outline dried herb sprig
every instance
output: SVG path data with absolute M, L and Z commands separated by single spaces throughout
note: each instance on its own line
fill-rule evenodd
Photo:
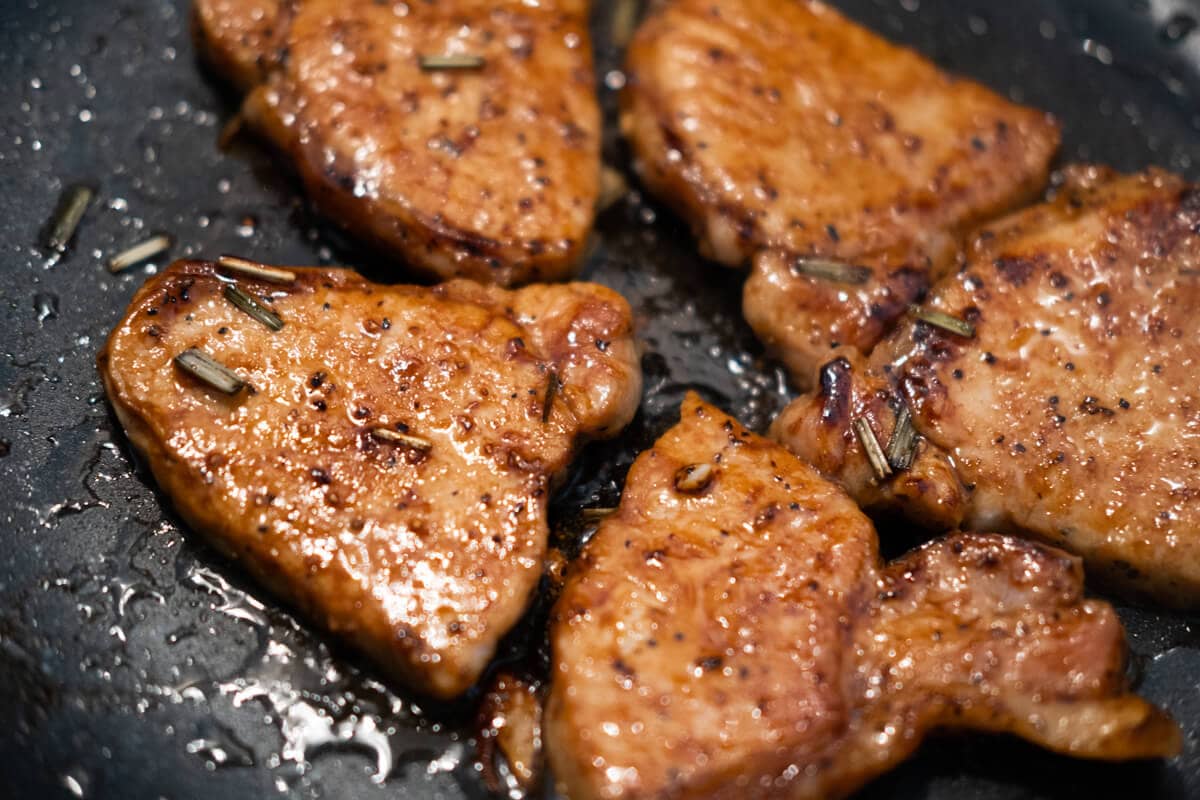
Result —
M 65 253 L 94 196 L 93 189 L 84 185 L 75 185 L 65 189 L 61 197 L 54 216 L 49 224 L 44 242 L 46 247 L 60 254 Z
M 974 338 L 976 334 L 976 329 L 971 323 L 943 312 L 912 305 L 909 310 L 912 315 L 922 322 L 953 334 L 967 338 Z
M 132 246 L 112 257 L 108 264 L 109 271 L 115 274 L 155 257 L 167 251 L 173 244 L 172 237 L 165 235 L 158 235 Z
M 558 393 L 561 386 L 561 381 L 557 372 L 552 371 L 549 375 L 542 407 L 542 422 L 547 423 L 550 419 L 552 413 L 554 401 Z
M 850 284 L 862 284 L 868 281 L 873 274 L 871 269 L 865 266 L 848 264 L 824 259 L 804 258 L 798 258 L 793 260 L 791 267 L 794 272 L 810 277 Z
M 420 69 L 425 72 L 444 71 L 461 71 L 482 69 L 486 64 L 486 60 L 481 56 L 470 54 L 448 54 L 444 55 L 422 55 L 418 58 Z
M 254 319 L 273 331 L 280 331 L 284 326 L 284 322 L 278 315 L 260 303 L 251 295 L 231 284 L 227 284 L 224 289 L 224 297 L 232 304 Z
M 278 284 L 289 284 L 295 282 L 296 276 L 292 271 L 266 265 L 261 263 L 230 255 L 223 255 L 218 258 L 218 266 L 224 271 L 242 276 Z
M 876 436 L 867 419 L 863 417 L 857 417 L 853 422 L 853 428 L 876 478 L 881 481 L 893 475 L 892 469 L 884 452 Z
M 422 437 L 400 432 L 390 428 L 380 426 L 372 429 L 371 434 L 379 440 L 404 446 L 422 452 L 429 452 L 433 446 L 432 442 Z
M 616 513 L 618 509 L 614 507 L 593 507 L 591 508 L 585 508 L 580 511 L 580 517 L 585 521 L 600 521 Z
M 886 455 L 887 461 L 892 468 L 898 472 L 907 470 L 911 467 L 916 455 L 918 439 L 917 433 L 912 423 L 911 413 L 906 403 L 901 408 L 897 415 L 895 426 L 888 444 Z
M 213 388 L 226 394 L 233 395 L 241 391 L 247 384 L 236 373 L 204 352 L 196 348 L 191 348 L 175 356 L 174 363 L 180 369 Z

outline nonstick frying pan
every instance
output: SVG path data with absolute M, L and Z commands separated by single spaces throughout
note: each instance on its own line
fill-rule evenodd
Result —
M 313 631 L 183 529 L 136 462 L 106 406 L 93 363 L 95 351 L 146 274 L 165 259 L 113 276 L 103 267 L 109 256 L 158 232 L 174 236 L 172 257 L 233 252 L 276 263 L 353 263 L 373 277 L 400 280 L 403 274 L 356 248 L 310 213 L 293 180 L 255 142 L 240 138 L 225 152 L 215 144 L 237 101 L 197 67 L 189 36 L 188 0 L 1 0 L 0 25 L 0 290 L 4 319 L 0 345 L 0 798 L 264 798 L 283 792 L 306 798 L 488 797 L 474 751 L 476 696 L 449 705 L 398 692 L 352 655 Z M 1096 160 L 1129 170 L 1153 163 L 1200 179 L 1200 1 L 1184 0 L 841 0 L 835 4 L 871 27 L 1017 99 L 1055 112 L 1065 125 L 1063 160 Z M 645 346 L 646 393 L 638 420 L 619 440 L 587 449 L 552 506 L 556 545 L 574 553 L 586 531 L 579 509 L 614 505 L 627 466 L 675 417 L 684 390 L 692 386 L 760 431 L 790 395 L 782 370 L 763 355 L 739 316 L 739 275 L 703 262 L 682 225 L 636 189 L 601 216 L 585 276 L 622 291 L 634 304 Z M 1133 651 L 1131 670 L 1141 692 L 1177 716 L 1187 733 L 1184 755 L 1170 762 L 1114 766 L 1070 761 L 998 736 L 934 739 L 913 760 L 864 791 L 869 798 L 1200 797 L 1200 630 L 1195 617 L 1121 607 Z M 38 243 L 64 186 L 83 182 L 97 191 L 69 252 L 53 259 Z M 508 639 L 497 662 L 535 676 L 545 674 L 544 603 Z M 597 82 L 612 122 L 619 53 L 611 43 L 613 5 L 596 3 Z M 894 555 L 920 540 L 910 530 L 884 528 L 884 549 Z M 625 170 L 628 157 L 610 127 L 605 158 Z

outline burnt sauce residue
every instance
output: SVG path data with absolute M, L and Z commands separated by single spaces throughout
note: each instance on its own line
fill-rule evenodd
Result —
M 0 545 L 0 748 L 7 777 L 30 797 L 56 792 L 78 797 L 202 796 L 421 797 L 517 796 L 526 790 L 479 762 L 481 688 L 456 703 L 434 702 L 392 689 L 336 643 L 314 632 L 183 529 L 135 461 L 104 401 L 93 364 L 94 353 L 140 283 L 170 258 L 231 252 L 281 263 L 359 263 L 371 278 L 397 279 L 393 269 L 354 247 L 309 211 L 291 177 L 245 135 L 219 151 L 218 135 L 235 111 L 234 99 L 196 68 L 185 0 L 144 0 L 120 4 L 26 0 L 0 13 L 0 70 L 8 96 L 0 106 L 0 161 L 12 190 L 0 196 L 6 254 L 0 289 L 9 316 L 0 359 Z M 851 16 L 1024 103 L 1052 110 L 1064 122 L 1064 160 L 1096 160 L 1127 170 L 1153 163 L 1196 179 L 1200 168 L 1200 32 L 1187 4 L 1152 0 L 1013 0 L 848 0 L 836 3 Z M 605 161 L 623 172 L 631 188 L 600 215 L 584 275 L 629 297 L 639 324 L 646 387 L 640 414 L 620 439 L 586 448 L 552 503 L 552 544 L 567 563 L 595 529 L 597 510 L 614 507 L 632 459 L 675 421 L 685 390 L 693 388 L 755 430 L 763 430 L 792 394 L 782 369 L 765 356 L 740 317 L 741 274 L 700 261 L 688 230 L 640 192 L 614 128 L 616 93 L 625 82 L 610 35 L 614 5 L 599 2 L 593 12 L 599 92 L 607 114 Z M 968 738 L 934 745 L 920 758 L 867 790 L 867 796 L 948 797 L 938 780 L 954 776 L 953 796 L 1026 797 L 1086 791 L 1184 797 L 1200 794 L 1200 756 L 1194 744 L 1167 766 L 1076 764 L 1008 742 Z M 1139 691 L 1177 716 L 1194 743 L 1200 728 L 1200 705 L 1189 677 L 1200 671 L 1200 645 L 1191 618 L 1123 608 Z M 524 621 L 507 637 L 483 687 L 501 670 L 537 684 L 549 674 L 544 625 L 557 580 L 551 574 Z M 66 248 L 48 252 L 41 231 L 66 186 L 93 185 L 97 192 Z M 172 252 L 113 276 L 106 259 L 161 232 L 174 237 Z M 912 542 L 912 531 L 897 529 L 895 541 Z

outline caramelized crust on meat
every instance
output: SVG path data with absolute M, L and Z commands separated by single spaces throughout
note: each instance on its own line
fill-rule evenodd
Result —
M 1055 199 L 987 226 L 975 236 L 963 268 L 934 287 L 928 305 L 973 323 L 978 334 L 971 340 L 910 320 L 876 348 L 868 362 L 851 355 L 831 362 L 820 371 L 820 389 L 792 404 L 775 423 L 772 435 L 844 487 L 866 507 L 890 507 L 933 529 L 984 528 L 1031 535 L 1081 555 L 1092 574 L 1134 597 L 1147 596 L 1167 605 L 1195 608 L 1200 600 L 1200 330 L 1200 189 L 1157 169 L 1124 178 L 1104 169 L 1080 167 L 1071 169 Z M 851 427 L 854 417 L 868 418 L 880 442 L 889 442 L 900 403 L 908 404 L 922 441 L 914 468 L 877 485 Z
M 552 618 L 553 673 L 546 719 L 547 750 L 561 793 L 570 798 L 824 798 L 844 796 L 911 754 L 929 730 L 963 728 L 1010 732 L 1059 752 L 1088 758 L 1123 759 L 1170 755 L 1180 748 L 1180 733 L 1170 719 L 1125 689 L 1123 631 L 1110 605 L 1083 598 L 1080 563 L 1060 551 L 997 535 L 961 534 L 931 544 L 886 567 L 879 560 L 875 531 L 850 498 L 780 446 L 752 434 L 692 394 L 683 405 L 681 422 L 634 462 L 618 512 L 603 523 L 570 576 Z M 679 470 L 699 463 L 713 468 L 712 480 L 691 491 L 677 489 Z
M 794 384 L 802 391 L 813 387 L 815 367 L 826 362 L 837 349 L 845 348 L 850 352 L 868 353 L 895 325 L 898 318 L 927 291 L 930 278 L 928 269 L 918 265 L 931 263 L 905 248 L 871 259 L 873 276 L 859 286 L 800 274 L 793 268 L 794 258 L 782 250 L 766 250 L 757 255 L 743 291 L 743 315 L 768 350 L 785 363 Z
M 439 278 L 462 277 L 505 285 L 569 277 L 584 251 L 599 190 L 600 114 L 594 91 L 586 3 L 581 0 L 430 3 L 381 3 L 370 0 L 196 0 L 197 40 L 209 63 L 249 93 L 243 111 L 247 121 L 291 160 L 315 204 L 350 232 L 407 261 L 415 269 Z M 418 65 L 421 55 L 474 54 L 486 59 L 483 69 L 425 72 Z
M 474 684 L 500 639 L 522 613 L 541 573 L 547 538 L 546 505 L 550 482 L 565 468 L 580 438 L 614 435 L 633 417 L 640 396 L 640 373 L 631 333 L 631 312 L 622 297 L 598 285 L 576 284 L 511 291 L 459 281 L 432 288 L 374 285 L 345 269 L 299 269 L 294 284 L 279 286 L 239 278 L 238 285 L 275 309 L 286 325 L 275 333 L 225 300 L 222 280 L 208 262 L 179 262 L 144 285 L 98 358 L 110 399 L 131 440 L 184 519 L 273 590 L 414 687 L 437 696 L 455 696 Z M 249 388 L 230 398 L 173 367 L 174 356 L 198 347 L 243 377 Z M 427 452 L 373 434 L 381 427 L 419 437 L 430 445 Z M 562 380 L 548 411 L 543 407 L 552 373 Z
M 194 5 L 194 28 L 201 56 L 209 62 L 209 66 L 223 76 L 241 91 L 247 92 L 265 81 L 283 59 L 286 34 L 295 5 L 294 0 L 198 0 Z
M 746 316 L 761 338 L 785 357 L 797 381 L 806 386 L 834 341 L 868 350 L 906 305 L 926 289 L 929 273 L 948 264 L 963 228 L 1033 198 L 1045 184 L 1048 165 L 1059 143 L 1057 124 L 1046 114 L 1012 104 L 978 84 L 947 75 L 916 53 L 892 44 L 813 0 L 674 0 L 645 20 L 630 48 L 622 120 L 642 180 L 692 225 L 704 255 L 734 267 L 757 255 L 745 298 Z M 815 256 L 868 267 L 872 274 L 864 286 L 843 285 L 791 271 L 796 256 Z
M 527 796 L 532 793 L 543 778 L 542 725 L 543 707 L 538 686 L 504 671 L 495 677 L 481 701 L 478 717 L 477 753 L 485 785 L 496 795 Z

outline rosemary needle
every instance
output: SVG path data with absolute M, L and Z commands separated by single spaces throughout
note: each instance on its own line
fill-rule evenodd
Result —
M 847 264 L 823 259 L 797 258 L 792 263 L 791 267 L 794 272 L 815 278 L 851 284 L 862 284 L 869 280 L 872 274 L 871 269 L 864 266 Z
M 485 59 L 481 56 L 468 54 L 453 54 L 451 55 L 423 55 L 419 57 L 419 65 L 421 70 L 426 72 L 460 70 L 475 70 L 482 69 L 486 63 Z
M 431 450 L 433 445 L 429 440 L 413 435 L 401 432 L 385 427 L 378 427 L 371 430 L 372 435 L 379 440 L 402 445 L 424 453 Z
M 245 386 L 245 382 L 234 372 L 204 352 L 196 348 L 191 348 L 176 356 L 173 361 L 180 369 L 213 388 L 229 395 L 237 394 Z
M 886 455 L 889 465 L 897 471 L 904 471 L 910 468 L 915 458 L 917 446 L 917 435 L 908 406 L 904 404 L 899 411 L 893 432 L 888 444 Z
M 238 257 L 227 255 L 223 255 L 218 258 L 218 266 L 227 272 L 272 283 L 287 284 L 294 282 L 296 277 L 294 272 Z
M 853 423 L 853 429 L 863 448 L 865 454 L 877 479 L 884 480 L 892 475 L 892 469 L 882 448 L 876 436 L 867 419 L 863 417 L 857 417 Z
M 116 274 L 161 254 L 169 249 L 173 243 L 171 237 L 164 235 L 158 235 L 132 246 L 112 257 L 108 265 L 110 272 Z
M 910 311 L 916 318 L 922 322 L 953 334 L 967 338 L 974 338 L 976 331 L 974 325 L 944 312 L 923 308 L 916 306 L 911 306 Z
M 545 423 L 549 421 L 553 408 L 554 401 L 560 388 L 561 382 L 557 372 L 551 372 L 549 376 L 542 407 L 542 422 Z
M 227 284 L 224 289 L 224 297 L 232 304 L 257 321 L 261 323 L 273 331 L 280 331 L 284 326 L 282 319 L 272 311 L 261 304 L 251 295 L 231 284 Z
M 76 185 L 66 189 L 63 193 L 55 214 L 51 221 L 45 240 L 46 247 L 61 254 L 65 253 L 94 196 L 93 189 L 83 185 Z

